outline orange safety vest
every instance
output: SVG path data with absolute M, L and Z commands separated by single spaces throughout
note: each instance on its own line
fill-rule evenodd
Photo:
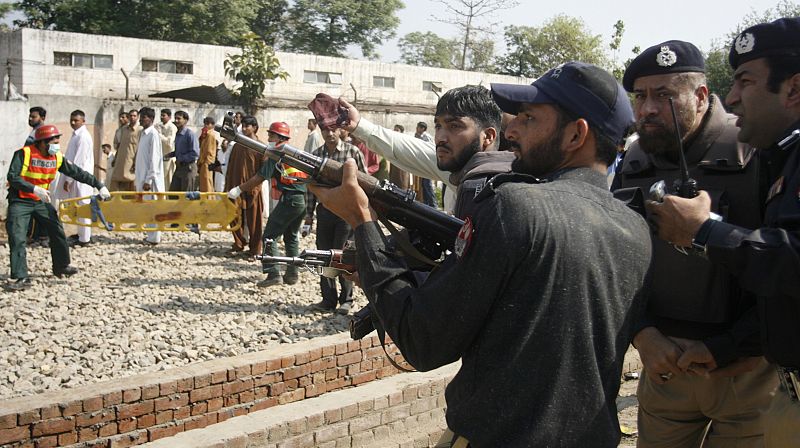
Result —
M 21 178 L 33 185 L 48 189 L 50 184 L 55 178 L 58 170 L 63 162 L 63 155 L 59 152 L 52 156 L 50 155 L 43 156 L 37 148 L 30 146 L 26 146 L 22 148 L 24 155 L 23 165 L 20 174 Z M 20 190 L 19 197 L 24 199 L 41 200 L 33 193 L 24 192 Z
M 280 179 L 281 183 L 286 185 L 290 185 L 294 184 L 299 181 L 295 179 L 306 179 L 310 177 L 308 174 L 300 170 L 284 164 L 281 164 L 281 168 L 286 175 L 292 177 L 287 177 L 281 174 Z

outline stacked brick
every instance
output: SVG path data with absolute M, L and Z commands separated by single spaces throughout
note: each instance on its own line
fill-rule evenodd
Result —
M 0 402 L 0 447 L 25 448 L 69 447 L 74 448 L 112 448 L 133 446 L 224 421 L 233 417 L 312 397 L 393 375 L 398 372 L 390 363 L 375 336 L 352 342 L 343 334 L 272 351 L 265 351 L 222 360 L 215 360 L 153 374 L 144 374 L 118 381 Z M 389 344 L 386 348 L 396 361 L 402 361 L 393 345 Z

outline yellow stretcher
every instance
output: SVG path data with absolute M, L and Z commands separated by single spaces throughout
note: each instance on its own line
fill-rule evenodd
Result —
M 59 207 L 59 215 L 62 222 L 75 225 L 104 228 L 107 230 L 120 231 L 233 231 L 241 227 L 241 215 L 239 207 L 227 198 L 227 193 L 173 192 L 118 192 L 111 192 L 111 198 L 104 201 L 95 196 L 69 199 L 61 201 Z M 79 221 L 81 218 L 90 220 L 89 222 Z

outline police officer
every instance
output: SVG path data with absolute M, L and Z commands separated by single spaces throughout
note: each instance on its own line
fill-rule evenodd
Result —
M 387 252 L 384 236 L 368 206 L 368 199 L 356 183 L 354 162 L 345 163 L 343 186 L 329 190 L 314 186 L 308 188 L 355 228 L 358 270 L 366 295 L 387 331 L 408 362 L 420 370 L 432 369 L 462 359 L 461 368 L 446 389 L 448 426 L 454 434 L 436 446 L 515 447 L 548 446 L 577 447 L 616 447 L 621 437 L 615 404 L 623 358 L 631 336 L 634 316 L 641 310 L 644 278 L 650 262 L 649 231 L 643 219 L 614 198 L 607 189 L 606 171 L 633 120 L 629 100 L 612 75 L 595 66 L 570 62 L 548 72 L 531 85 L 492 84 L 493 97 L 503 111 L 517 115 L 505 131 L 517 157 L 511 167 L 522 174 L 499 174 L 479 194 L 473 216 L 466 220 L 455 243 L 455 251 L 420 285 L 404 263 Z M 534 175 L 548 182 L 537 183 Z
M 33 143 L 18 150 L 13 154 L 7 177 L 9 183 L 8 192 L 9 205 L 6 226 L 9 239 L 11 272 L 10 279 L 15 280 L 7 285 L 10 290 L 21 290 L 30 286 L 26 258 L 26 233 L 31 217 L 36 217 L 49 234 L 53 271 L 56 276 L 72 276 L 79 270 L 70 265 L 69 249 L 61 223 L 54 208 L 50 203 L 49 187 L 57 172 L 99 189 L 101 197 L 105 199 L 111 196 L 108 189 L 92 175 L 63 158 L 59 146 L 60 133 L 54 125 L 43 125 L 36 129 Z
M 275 179 L 277 189 L 281 195 L 278 203 L 270 214 L 264 230 L 264 253 L 271 256 L 279 256 L 279 251 L 276 239 L 282 235 L 286 250 L 286 256 L 295 258 L 299 253 L 299 239 L 298 232 L 305 216 L 306 210 L 306 185 L 302 182 L 308 178 L 307 174 L 294 168 L 277 163 L 269 158 L 261 167 L 260 171 L 245 183 L 232 189 L 228 193 L 228 197 L 235 200 L 244 191 L 250 191 L 266 179 Z M 268 277 L 256 285 L 263 287 L 267 287 L 285 283 L 290 285 L 297 283 L 299 279 L 297 266 L 287 266 L 286 274 L 282 277 L 278 266 L 269 264 L 264 267 Z M 275 122 L 270 125 L 268 132 L 268 146 L 272 149 L 278 149 L 290 140 L 290 128 L 286 122 Z
M 770 365 L 762 358 L 757 325 L 752 325 L 757 314 L 754 295 L 741 291 L 735 279 L 726 269 L 703 258 L 689 256 L 656 237 L 653 247 L 653 283 L 646 314 L 633 341 L 644 364 L 644 375 L 639 384 L 638 447 L 699 447 L 707 436 L 706 445 L 762 446 L 763 440 L 763 414 L 769 405 L 777 380 Z M 760 221 L 760 204 L 758 196 L 758 163 L 754 148 L 737 141 L 736 117 L 726 112 L 719 98 L 709 93 L 706 83 L 704 57 L 696 46 L 687 42 L 672 40 L 648 48 L 633 60 L 625 72 L 622 85 L 632 94 L 639 138 L 631 144 L 614 179 L 613 189 L 635 187 L 648 191 L 653 183 L 663 179 L 669 186 L 680 177 L 678 151 L 684 151 L 691 177 L 712 196 L 713 207 L 728 222 L 754 228 Z M 684 374 L 677 363 L 686 346 L 702 345 L 712 354 L 717 368 L 710 377 Z M 673 99 L 679 130 L 675 128 L 669 99 Z M 681 146 L 677 141 L 676 131 L 680 134 Z
M 738 119 L 738 139 L 762 150 L 764 198 L 763 226 L 755 230 L 727 222 L 718 222 L 708 218 L 712 200 L 706 191 L 692 199 L 667 196 L 662 204 L 648 203 L 660 237 L 681 246 L 692 246 L 706 253 L 710 261 L 730 270 L 744 289 L 757 295 L 763 348 L 767 359 L 776 364 L 781 385 L 766 416 L 764 439 L 766 447 L 800 446 L 800 403 L 797 396 L 800 385 L 800 314 L 800 18 L 786 18 L 745 28 L 734 40 L 729 53 L 729 61 L 734 70 L 734 83 L 726 101 Z M 701 346 L 684 352 L 678 363 L 684 369 L 691 363 L 713 364 L 713 357 Z

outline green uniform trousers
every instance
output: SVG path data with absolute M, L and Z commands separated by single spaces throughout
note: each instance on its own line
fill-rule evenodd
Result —
M 54 208 L 51 204 L 40 201 L 26 200 L 14 200 L 9 203 L 6 225 L 9 241 L 10 251 L 11 279 L 20 279 L 28 277 L 26 254 L 27 230 L 32 217 L 36 217 L 39 224 L 49 237 L 53 271 L 59 271 L 70 264 L 70 257 L 68 245 L 62 225 Z
M 264 230 L 264 238 L 274 240 L 280 236 L 283 236 L 284 243 L 287 257 L 296 257 L 299 253 L 299 230 L 303 222 L 306 212 L 305 194 L 301 192 L 284 192 L 275 208 L 271 212 Z M 265 267 L 265 273 L 272 275 L 279 274 L 279 269 L 277 265 L 272 264 Z M 273 243 L 269 255 L 278 257 L 279 253 L 277 244 Z M 294 266 L 288 266 L 286 273 L 290 275 L 296 275 L 298 268 Z

